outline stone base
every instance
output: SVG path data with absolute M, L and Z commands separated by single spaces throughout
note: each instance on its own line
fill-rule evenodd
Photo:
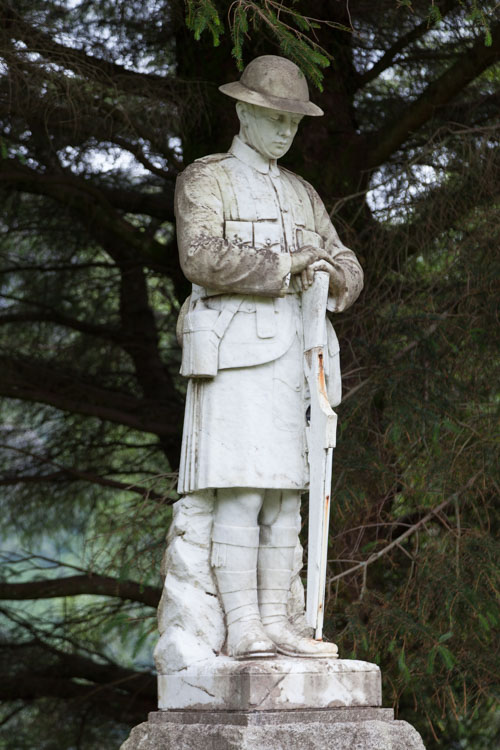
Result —
M 378 665 L 356 660 L 314 659 L 281 657 L 270 659 L 239 661 L 223 656 L 205 662 L 199 662 L 179 672 L 158 677 L 159 708 L 163 710 L 186 709 L 201 711 L 263 711 L 350 707 L 377 707 L 381 705 L 381 677 Z
M 421 737 L 412 726 L 403 721 L 394 721 L 392 709 L 354 707 L 337 709 L 239 712 L 221 711 L 161 711 L 150 714 L 148 721 L 134 728 L 120 750 L 296 750 L 381 750 L 425 750 Z

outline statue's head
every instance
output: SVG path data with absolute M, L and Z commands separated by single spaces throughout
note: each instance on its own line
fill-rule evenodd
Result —
M 288 151 L 292 143 L 302 116 L 269 108 L 257 106 L 243 102 L 238 102 L 236 108 L 240 124 L 240 138 L 246 143 L 268 159 L 279 159 Z
M 323 114 L 322 110 L 310 101 L 307 82 L 301 70 L 289 60 L 278 56 L 266 55 L 254 59 L 243 71 L 240 81 L 225 84 L 219 88 L 224 93 L 238 100 L 237 111 L 240 122 L 240 135 L 242 139 L 265 157 L 276 159 L 284 155 L 291 146 L 300 121 L 304 115 L 318 116 Z

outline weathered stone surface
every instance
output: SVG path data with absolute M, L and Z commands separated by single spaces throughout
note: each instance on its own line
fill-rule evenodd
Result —
M 158 612 L 160 638 L 155 649 L 155 661 L 158 672 L 174 672 L 194 663 L 211 659 L 221 650 L 225 639 L 224 615 L 217 594 L 216 586 L 210 563 L 211 534 L 213 519 L 213 493 L 206 491 L 186 496 L 174 506 L 173 518 L 167 539 L 168 544 L 163 562 L 163 571 L 165 582 Z
M 242 726 L 231 724 L 185 724 L 169 722 L 150 721 L 134 728 L 128 740 L 122 745 L 121 750 L 291 750 L 304 750 L 425 750 L 421 737 L 413 727 L 404 721 L 394 721 L 382 719 L 343 721 L 300 721 L 277 724 Z
M 394 721 L 394 712 L 393 708 L 352 707 L 350 708 L 291 710 L 285 713 L 281 710 L 251 711 L 206 711 L 172 710 L 156 711 L 149 714 L 148 721 L 153 723 L 200 724 L 217 724 L 247 726 L 281 725 L 283 724 L 302 723 L 306 724 L 317 723 L 349 722 L 374 720 L 381 721 Z
M 158 611 L 160 638 L 155 649 L 155 661 L 159 674 L 171 674 L 197 663 L 216 659 L 223 647 L 225 638 L 224 616 L 210 561 L 214 498 L 213 492 L 206 491 L 191 494 L 182 498 L 174 505 L 173 516 L 167 539 L 167 547 L 163 561 L 164 588 Z M 288 616 L 298 632 L 311 636 L 311 629 L 306 626 L 304 615 L 304 590 L 300 575 L 302 564 L 302 547 L 298 540 L 294 554 L 294 566 L 288 604 Z M 297 524 L 301 521 L 298 515 Z
M 201 662 L 179 672 L 168 675 L 158 675 L 159 709 L 234 710 L 284 710 L 355 706 L 381 706 L 381 680 L 379 666 L 358 660 L 313 659 L 280 657 L 272 659 L 238 661 L 222 656 L 205 663 Z
M 237 659 L 282 653 L 300 657 L 336 658 L 336 646 L 322 643 L 328 517 L 330 503 L 331 457 L 335 441 L 336 416 L 331 407 L 340 403 L 341 387 L 338 341 L 327 313 L 346 310 L 361 293 L 363 273 L 354 253 L 343 245 L 319 196 L 308 183 L 276 163 L 290 148 L 303 114 L 319 115 L 322 111 L 308 100 L 307 82 L 295 63 L 279 56 L 261 56 L 247 66 L 241 80 L 259 86 L 248 99 L 250 89 L 238 81 L 220 89 L 237 100 L 236 110 L 240 127 L 228 153 L 207 155 L 187 166 L 177 178 L 175 207 L 180 265 L 193 286 L 189 302 L 183 306 L 178 331 L 183 346 L 181 374 L 188 379 L 178 490 L 183 497 L 176 506 L 164 562 L 165 584 L 159 610 L 160 639 L 154 654 L 159 675 L 171 675 L 227 653 Z M 305 489 L 309 491 L 309 556 L 306 615 L 301 577 L 302 551 L 298 537 L 300 498 Z

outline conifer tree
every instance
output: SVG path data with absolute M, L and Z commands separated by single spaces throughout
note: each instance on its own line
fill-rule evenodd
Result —
M 498 481 L 495 432 L 498 421 L 497 279 L 498 265 L 500 29 L 493 0 L 338 0 L 235 0 L 0 0 L 0 428 L 1 544 L 0 746 L 52 750 L 114 748 L 157 702 L 151 653 L 156 637 L 155 610 L 161 590 L 160 563 L 175 495 L 185 386 L 178 375 L 180 354 L 174 331 L 178 310 L 190 289 L 178 265 L 173 202 L 176 175 L 196 157 L 227 150 L 237 125 L 233 106 L 216 90 L 258 54 L 282 54 L 299 63 L 325 116 L 304 121 L 285 164 L 316 186 L 344 243 L 358 253 L 366 274 L 366 288 L 355 307 L 334 320 L 341 344 L 344 393 L 334 471 L 325 634 L 338 643 L 341 654 L 379 663 L 384 677 L 384 701 L 420 730 L 428 748 L 493 748 L 500 735 L 493 702 L 498 691 L 494 636 L 498 623 Z

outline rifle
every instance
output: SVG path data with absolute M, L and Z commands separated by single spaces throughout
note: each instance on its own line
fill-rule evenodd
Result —
M 336 442 L 337 414 L 332 410 L 327 396 L 324 366 L 327 343 L 326 324 L 326 307 L 328 295 L 329 273 L 322 271 L 315 271 L 313 284 L 302 293 L 302 306 L 304 337 L 305 372 L 309 387 L 311 400 L 309 425 L 307 429 L 308 457 L 310 473 L 309 492 L 309 511 L 306 622 L 315 629 L 315 638 L 321 641 L 324 615 L 329 520 L 330 512 L 332 465 L 333 452 Z

